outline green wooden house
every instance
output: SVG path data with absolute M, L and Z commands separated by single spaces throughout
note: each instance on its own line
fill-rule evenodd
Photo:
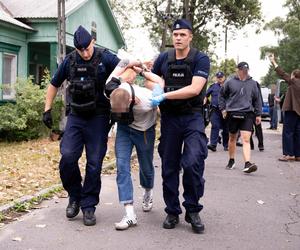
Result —
M 0 0 L 0 102 L 14 99 L 14 91 L 12 87 L 18 78 L 25 78 L 31 75 L 36 83 L 39 83 L 45 68 L 49 69 L 52 75 L 55 71 L 58 65 L 57 56 L 58 47 L 57 0 Z M 73 35 L 78 26 L 82 25 L 93 34 L 96 39 L 96 45 L 107 48 L 116 53 L 118 49 L 125 46 L 125 42 L 121 32 L 112 12 L 107 0 L 65 0 L 66 30 L 66 49 L 67 53 L 71 52 L 74 48 L 73 41 Z

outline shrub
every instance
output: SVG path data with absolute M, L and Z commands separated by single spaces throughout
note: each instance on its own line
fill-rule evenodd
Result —
M 18 81 L 15 87 L 16 89 L 16 98 L 15 103 L 7 103 L 0 106 L 0 140 L 17 141 L 34 139 L 46 135 L 48 130 L 42 122 L 42 115 L 44 111 L 44 106 L 46 89 L 45 87 L 48 83 L 49 85 L 50 77 L 49 71 L 46 71 L 40 86 L 33 83 L 31 77 L 24 81 Z M 53 105 L 52 111 L 54 122 L 54 128 L 58 128 L 58 124 L 61 116 L 61 111 L 63 103 L 61 98 L 57 98 Z

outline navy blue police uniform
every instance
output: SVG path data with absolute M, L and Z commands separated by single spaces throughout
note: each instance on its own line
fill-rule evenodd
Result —
M 67 108 L 69 111 L 67 122 L 60 146 L 61 159 L 59 165 L 60 175 L 63 186 L 68 193 L 70 198 L 70 202 L 76 201 L 80 203 L 82 211 L 95 211 L 95 207 L 99 202 L 99 195 L 101 187 L 101 181 L 100 176 L 103 159 L 106 153 L 109 128 L 110 114 L 110 103 L 105 97 L 103 93 L 105 82 L 110 74 L 120 61 L 117 56 L 106 50 L 94 47 L 94 52 L 92 58 L 87 61 L 83 60 L 76 51 L 71 52 L 60 65 L 58 69 L 51 80 L 51 84 L 57 88 L 61 86 L 64 80 L 68 80 L 67 95 Z M 86 39 L 89 44 L 91 40 L 83 38 L 86 31 L 79 28 L 74 35 L 74 46 L 79 49 Z M 83 152 L 83 148 L 85 148 L 86 154 L 86 169 L 85 178 L 83 184 L 78 162 Z M 83 44 L 82 48 L 87 48 Z
M 162 161 L 163 196 L 166 206 L 165 213 L 177 216 L 182 213 L 179 200 L 179 174 L 182 167 L 183 171 L 183 183 L 184 191 L 183 195 L 184 199 L 183 205 L 188 213 L 197 213 L 201 211 L 203 207 L 199 202 L 200 197 L 202 197 L 204 192 L 204 180 L 203 175 L 205 163 L 204 161 L 207 156 L 207 138 L 204 131 L 205 129 L 202 111 L 203 105 L 203 99 L 205 95 L 205 86 L 198 96 L 184 100 L 165 100 L 160 104 L 161 118 L 161 136 L 158 151 Z M 210 64 L 209 58 L 203 53 L 191 48 L 187 58 L 183 59 L 177 60 L 175 56 L 175 50 L 172 49 L 159 55 L 153 66 L 153 72 L 165 79 L 165 92 L 176 90 L 191 84 L 193 76 L 200 76 L 207 79 L 209 74 Z
M 206 92 L 206 97 L 212 96 L 211 97 L 211 107 L 210 120 L 212 125 L 211 128 L 210 141 L 210 145 L 214 150 L 216 147 L 218 142 L 219 134 L 220 129 L 222 129 L 222 141 L 224 149 L 228 150 L 228 143 L 229 135 L 227 121 L 223 118 L 222 113 L 219 108 L 218 98 L 219 96 L 220 91 L 222 87 L 220 83 L 216 82 L 209 86 L 209 87 Z M 218 72 L 215 77 L 222 77 L 224 76 L 223 72 Z

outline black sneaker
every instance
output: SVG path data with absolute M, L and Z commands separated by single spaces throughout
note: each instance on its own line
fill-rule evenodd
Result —
M 226 169 L 232 170 L 233 168 L 234 170 L 235 164 L 235 163 L 234 159 L 230 159 L 226 167 Z
M 207 148 L 214 152 L 216 152 L 216 146 L 209 144 L 208 143 Z
M 69 218 L 73 218 L 78 215 L 80 208 L 79 201 L 70 201 L 66 209 L 66 217 Z
M 245 166 L 243 170 L 244 173 L 249 173 L 254 172 L 258 169 L 257 168 L 256 164 L 250 162 L 246 162 L 248 163 L 245 163 Z
M 83 211 L 83 221 L 84 225 L 88 226 L 92 226 L 96 224 L 96 218 L 94 214 L 94 211 L 92 210 L 85 210 L 87 211 Z
M 258 146 L 259 151 L 264 151 L 264 146 L 260 146 L 262 145 Z

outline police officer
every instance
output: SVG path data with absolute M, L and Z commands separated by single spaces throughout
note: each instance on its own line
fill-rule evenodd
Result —
M 45 111 L 43 115 L 43 121 L 50 129 L 52 125 L 51 106 L 59 88 L 62 84 L 64 80 L 68 80 L 67 94 L 68 106 L 70 110 L 60 147 L 61 157 L 59 165 L 60 175 L 63 186 L 69 195 L 69 203 L 66 209 L 66 214 L 67 218 L 73 218 L 78 214 L 81 206 L 83 214 L 83 223 L 88 226 L 96 224 L 95 211 L 95 207 L 98 203 L 101 184 L 100 174 L 102 166 L 102 162 L 107 149 L 107 142 L 109 129 L 110 111 L 110 104 L 103 94 L 103 90 L 107 78 L 118 64 L 120 60 L 113 54 L 106 50 L 94 47 L 94 41 L 88 31 L 80 25 L 74 34 L 74 45 L 76 49 L 72 53 L 68 54 L 55 73 L 47 90 L 45 106 Z M 85 178 L 83 183 L 78 163 L 83 151 L 85 147 L 87 161 L 86 166 Z
M 184 19 L 180 19 L 174 22 L 173 27 L 172 36 L 174 48 L 166 52 L 160 54 L 153 66 L 153 72 L 165 79 L 165 93 L 157 96 L 152 99 L 153 106 L 160 104 L 161 118 L 161 134 L 160 143 L 158 149 L 162 162 L 163 196 L 166 206 L 165 211 L 168 215 L 163 223 L 163 228 L 168 229 L 174 228 L 179 221 L 179 216 L 182 212 L 179 200 L 179 177 L 180 169 L 183 168 L 183 186 L 184 190 L 183 194 L 184 200 L 183 205 L 186 211 L 185 220 L 192 225 L 192 228 L 195 233 L 200 233 L 204 230 L 204 226 L 200 218 L 199 213 L 203 207 L 199 202 L 199 198 L 203 196 L 204 188 L 204 182 L 203 175 L 205 162 L 204 161 L 207 156 L 207 139 L 204 130 L 204 124 L 202 111 L 206 85 L 210 67 L 210 61 L 207 55 L 189 46 L 192 40 L 192 28 L 190 22 Z
M 249 74 L 249 64 L 246 62 L 240 62 L 237 66 L 236 72 L 237 72 L 236 76 L 229 79 L 224 83 L 224 87 L 221 89 L 219 97 L 219 107 L 222 112 L 223 117 L 228 119 L 229 139 L 229 161 L 226 167 L 228 169 L 233 169 L 235 166 L 235 160 L 236 142 L 239 129 L 243 143 L 243 154 L 245 162 L 243 172 L 246 173 L 250 173 L 257 170 L 257 164 L 250 162 L 251 151 L 250 150 L 250 139 L 254 122 L 259 125 L 261 122 L 262 102 L 257 83 Z
M 210 140 L 210 144 L 206 147 L 215 153 L 217 145 L 219 137 L 219 130 L 222 129 L 222 140 L 223 146 L 225 151 L 228 151 L 228 139 L 229 137 L 227 124 L 226 119 L 223 119 L 222 114 L 219 108 L 218 99 L 221 87 L 223 86 L 225 80 L 225 76 L 223 72 L 219 71 L 221 72 L 217 72 L 215 76 L 216 76 L 217 82 L 214 83 L 207 89 L 206 94 L 205 102 L 210 95 L 211 97 L 211 111 L 210 120 L 212 125 L 211 127 Z

